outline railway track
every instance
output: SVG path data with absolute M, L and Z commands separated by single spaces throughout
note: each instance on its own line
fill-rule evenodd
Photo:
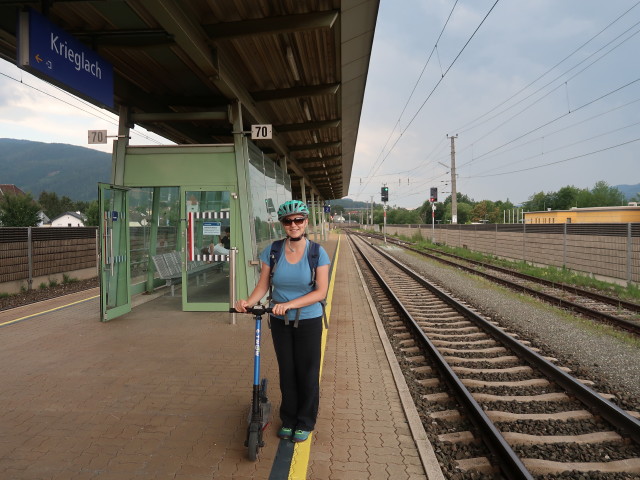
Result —
M 451 254 L 434 250 L 427 252 L 419 250 L 404 242 L 387 237 L 387 241 L 403 248 L 417 253 L 421 255 L 483 277 L 493 282 L 507 287 L 513 290 L 539 298 L 556 306 L 576 312 L 593 319 L 627 331 L 636 335 L 640 335 L 640 304 L 627 301 L 570 285 L 549 281 L 490 264 L 467 259 Z M 382 239 L 383 236 L 366 234 L 367 237 Z
M 610 478 L 621 479 L 640 478 L 640 415 L 624 410 L 615 397 L 600 395 L 561 367 L 556 366 L 554 359 L 544 357 L 498 325 L 478 314 L 473 308 L 448 295 L 388 255 L 364 241 L 351 236 L 350 240 L 357 250 L 357 257 L 402 367 L 424 425 L 446 477 L 452 479 L 483 478 L 526 479 L 569 478 Z

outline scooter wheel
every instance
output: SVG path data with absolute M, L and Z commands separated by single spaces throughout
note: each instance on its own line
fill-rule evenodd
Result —
M 254 462 L 257 458 L 259 449 L 259 432 L 250 432 L 247 440 L 248 452 L 249 459 Z

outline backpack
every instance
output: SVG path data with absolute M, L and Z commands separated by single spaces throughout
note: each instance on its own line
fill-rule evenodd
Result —
M 313 290 L 316 284 L 316 272 L 319 260 L 320 246 L 319 244 L 308 239 L 309 245 L 307 251 L 307 258 L 311 272 L 311 277 L 309 285 Z M 282 253 L 282 249 L 286 238 L 277 240 L 272 243 L 269 259 L 270 272 L 269 285 L 269 301 L 272 299 L 272 279 L 276 265 Z M 328 324 L 325 311 L 326 301 L 324 299 L 319 302 L 322 306 L 324 326 L 328 330 Z M 300 311 L 298 308 L 294 323 L 294 327 L 298 326 Z M 289 325 L 289 320 L 285 314 L 285 325 Z

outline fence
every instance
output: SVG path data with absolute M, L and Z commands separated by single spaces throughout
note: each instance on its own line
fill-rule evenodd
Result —
M 97 276 L 97 231 L 96 227 L 59 228 L 25 227 L 21 228 L 1 227 L 0 233 L 0 293 L 13 293 L 23 288 L 31 289 L 35 283 L 66 274 L 73 274 L 88 278 Z
M 56 228 L 34 227 L 0 227 L 0 293 L 16 293 L 23 289 L 37 288 L 39 283 L 47 283 L 52 279 L 60 281 L 65 274 L 73 278 L 83 279 L 96 277 L 98 273 L 97 266 L 98 254 L 97 227 L 66 227 Z M 137 278 L 144 278 L 148 270 L 150 227 L 132 226 L 130 232 L 131 276 Z M 156 252 L 163 253 L 176 249 L 177 227 L 158 227 Z
M 460 247 L 512 260 L 559 267 L 565 267 L 575 271 L 604 276 L 636 283 L 640 282 L 640 223 L 624 223 L 620 224 L 545 224 L 536 225 L 514 224 L 452 225 L 403 225 L 387 225 L 387 233 L 412 238 L 417 235 L 425 239 L 455 247 Z

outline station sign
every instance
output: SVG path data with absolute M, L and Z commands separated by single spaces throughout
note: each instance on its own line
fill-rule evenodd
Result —
M 18 25 L 18 66 L 38 77 L 91 102 L 110 108 L 114 108 L 113 81 L 113 66 L 94 51 L 35 11 L 30 9 L 20 13 Z
M 107 134 L 107 130 L 88 130 L 88 144 L 106 144 L 108 136 Z
M 257 140 L 272 139 L 272 125 L 268 124 L 255 124 L 251 126 L 251 139 Z

